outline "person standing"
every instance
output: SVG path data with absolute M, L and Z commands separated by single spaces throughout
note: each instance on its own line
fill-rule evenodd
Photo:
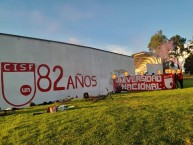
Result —
M 179 88 L 178 80 L 178 76 L 175 72 L 174 77 L 174 81 L 176 90 L 177 89 Z
M 183 76 L 182 71 L 181 69 L 179 74 L 178 72 L 178 81 L 180 85 L 181 88 L 183 88 Z

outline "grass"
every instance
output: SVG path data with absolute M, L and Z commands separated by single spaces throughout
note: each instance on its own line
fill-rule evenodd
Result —
M 184 80 L 184 86 L 185 88 L 192 87 L 193 87 L 193 78 L 189 78 L 188 80 L 188 78 Z
M 175 145 L 180 144 L 188 145 L 193 144 L 193 87 L 193 79 L 184 80 L 185 87 L 187 88 L 173 90 L 141 92 L 137 92 L 118 94 L 113 95 L 114 101 L 109 98 L 95 103 L 78 99 L 72 101 L 67 105 L 75 105 L 74 109 L 64 111 L 55 113 L 45 113 L 33 116 L 32 112 L 43 112 L 49 106 L 38 106 L 17 110 L 16 114 L 0 117 L 0 144 L 5 145 L 58 145 L 62 144 L 77 145 L 81 144 L 86 145 L 122 145 L 126 144 L 128 145 L 137 144 L 150 145 L 171 144 Z

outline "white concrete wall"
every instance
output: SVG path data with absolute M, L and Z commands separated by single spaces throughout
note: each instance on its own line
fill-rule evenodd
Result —
M 53 101 L 57 99 L 63 99 L 68 96 L 75 97 L 83 97 L 83 93 L 87 92 L 92 95 L 107 94 L 106 87 L 111 91 L 113 90 L 112 85 L 111 75 L 122 70 L 128 71 L 130 75 L 134 75 L 134 61 L 132 57 L 117 54 L 103 51 L 87 47 L 74 45 L 52 41 L 42 40 L 10 35 L 0 34 L 0 57 L 1 67 L 0 102 L 0 108 L 13 107 L 23 107 L 29 104 L 30 101 L 37 103 L 41 103 L 45 101 Z M 31 87 L 31 91 L 28 95 L 24 95 L 20 92 L 23 85 L 27 85 Z M 35 71 L 21 71 L 24 70 L 25 63 L 32 63 L 35 67 Z M 77 88 L 75 85 L 75 81 L 77 81 L 77 76 L 81 82 L 85 79 L 83 87 L 79 82 Z M 9 72 L 11 65 L 16 66 L 13 72 Z M 38 68 L 41 64 L 45 64 L 48 68 L 44 67 L 39 68 L 39 73 Z M 48 75 L 48 79 L 44 78 L 41 79 L 40 75 L 44 76 Z M 59 90 L 54 89 L 54 82 L 56 87 L 61 87 Z M 45 90 L 48 86 L 52 87 L 45 91 Z M 23 67 L 18 71 L 20 66 Z M 46 73 L 50 70 L 49 74 Z M 14 64 L 10 64 L 11 61 Z M 41 87 L 44 91 L 41 91 Z
M 163 75 L 163 65 L 161 64 L 146 64 L 147 71 L 148 73 L 146 74 L 151 75 L 154 73 L 155 75 L 158 74 L 158 70 L 160 70 Z

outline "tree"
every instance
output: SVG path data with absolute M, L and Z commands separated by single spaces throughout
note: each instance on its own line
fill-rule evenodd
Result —
M 193 60 L 193 51 L 192 53 L 193 47 L 193 38 L 192 36 L 192 40 L 189 40 L 189 44 L 187 45 L 186 50 L 187 51 L 189 55 L 185 60 L 184 66 L 185 72 L 185 73 L 189 74 L 193 74 L 193 64 L 192 66 Z
M 192 40 L 189 40 L 189 45 L 188 43 L 187 48 L 191 51 L 193 48 L 193 38 L 192 36 Z
M 167 67 L 168 69 L 171 63 L 172 65 L 172 63 L 169 59 L 169 52 L 172 46 L 172 44 L 167 38 L 164 34 L 163 36 L 162 30 L 159 31 L 152 36 L 150 41 L 148 45 L 149 51 L 153 53 L 154 56 L 159 57 L 160 57 L 162 61 L 164 71 Z
M 193 64 L 192 66 L 193 62 L 193 54 L 190 54 L 185 60 L 184 66 L 185 72 L 185 73 L 193 75 Z
M 162 34 L 162 30 L 159 31 L 152 36 L 149 44 L 148 45 L 149 51 L 154 53 L 158 52 L 161 48 L 162 44 L 165 44 L 163 43 L 167 42 L 167 40 L 166 36 Z
M 161 58 L 163 66 L 163 70 L 164 69 L 176 66 L 177 64 L 178 68 L 182 68 L 179 66 L 182 65 L 185 59 L 190 53 L 193 48 L 193 39 L 191 42 L 188 46 L 189 47 L 184 47 L 184 45 L 186 42 L 186 38 L 182 38 L 180 35 L 176 35 L 172 37 L 169 39 L 164 35 L 163 34 L 161 30 L 159 31 L 151 37 L 150 43 L 148 45 L 149 51 L 151 52 L 156 56 Z M 179 60 L 181 60 L 181 64 L 180 62 Z
M 185 58 L 184 56 L 190 53 L 189 49 L 184 47 L 185 41 L 186 43 L 186 38 L 182 38 L 181 36 L 177 35 L 174 36 L 169 39 L 172 41 L 173 45 L 173 49 L 171 49 L 170 54 L 169 52 L 170 58 L 171 58 L 173 62 L 177 64 L 178 68 L 180 68 L 180 64 L 179 59 L 180 58 L 182 59 L 182 63 L 183 62 Z

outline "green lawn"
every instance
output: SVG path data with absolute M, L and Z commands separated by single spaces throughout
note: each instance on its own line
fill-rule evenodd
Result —
M 185 79 L 184 82 L 184 87 L 188 88 L 189 87 L 193 87 L 193 78 L 189 79 Z
M 109 98 L 95 103 L 78 99 L 72 101 L 68 104 L 76 107 L 70 110 L 54 113 L 45 113 L 33 116 L 32 113 L 44 111 L 48 106 L 39 106 L 18 110 L 16 114 L 5 116 L 0 116 L 0 144 L 5 145 L 54 145 L 61 144 L 80 145 L 78 144 L 89 145 L 129 145 L 133 144 L 154 145 L 166 144 L 170 145 L 187 144 L 193 144 L 193 79 L 184 80 L 185 87 L 187 88 L 181 89 L 161 91 L 137 92 L 118 94 L 113 95 L 114 101 Z

